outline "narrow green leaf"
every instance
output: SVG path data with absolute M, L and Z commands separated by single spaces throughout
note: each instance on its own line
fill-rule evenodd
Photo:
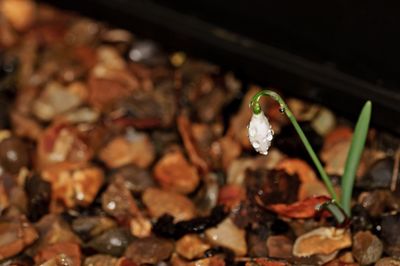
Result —
M 370 101 L 367 101 L 362 109 L 357 122 L 352 139 L 351 145 L 348 154 L 346 161 L 344 172 L 341 181 L 342 194 L 341 199 L 342 206 L 346 213 L 350 216 L 351 214 L 351 204 L 352 192 L 357 171 L 366 140 L 370 121 L 372 105 Z

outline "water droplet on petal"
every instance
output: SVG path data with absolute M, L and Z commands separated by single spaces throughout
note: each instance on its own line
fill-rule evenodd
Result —
M 260 146 L 259 142 L 258 141 L 254 141 L 252 144 L 255 149 L 259 148 Z
M 256 134 L 256 129 L 252 128 L 250 128 L 249 131 L 249 135 L 250 137 L 254 137 Z
M 268 134 L 266 138 L 268 141 L 271 141 L 273 138 L 272 134 Z

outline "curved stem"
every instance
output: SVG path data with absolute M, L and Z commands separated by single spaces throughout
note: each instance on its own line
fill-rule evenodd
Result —
M 259 101 L 262 96 L 269 96 L 279 103 L 281 112 L 284 112 L 294 127 L 305 147 L 316 167 L 328 191 L 333 199 L 337 202 L 337 196 L 332 183 L 325 171 L 322 165 L 314 151 L 311 145 L 297 121 L 293 114 L 288 107 L 281 97 L 275 92 L 270 90 L 263 90 L 254 95 L 250 103 L 253 113 L 258 114 L 262 111 Z

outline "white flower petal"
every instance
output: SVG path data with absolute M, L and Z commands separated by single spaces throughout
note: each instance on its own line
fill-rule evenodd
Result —
M 267 155 L 269 147 L 270 147 L 273 136 L 273 131 L 269 122 L 265 115 L 262 112 L 258 114 L 253 114 L 248 127 L 248 135 L 250 142 L 255 150 L 263 155 Z

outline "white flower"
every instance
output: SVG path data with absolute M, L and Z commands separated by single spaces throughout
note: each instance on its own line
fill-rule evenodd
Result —
M 264 155 L 268 155 L 268 150 L 271 144 L 273 137 L 273 131 L 269 122 L 266 116 L 261 111 L 258 115 L 253 113 L 252 117 L 248 126 L 248 135 L 250 142 L 255 150 L 260 153 Z

